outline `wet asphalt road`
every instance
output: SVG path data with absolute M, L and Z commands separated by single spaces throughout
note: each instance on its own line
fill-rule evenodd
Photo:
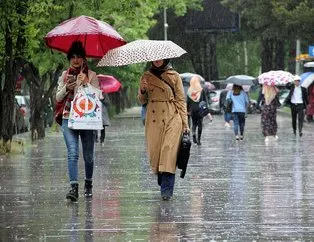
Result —
M 65 145 L 61 133 L 48 133 L 46 139 L 32 144 L 27 139 L 27 134 L 18 138 L 26 140 L 23 155 L 0 156 L 0 229 L 1 241 L 314 241 L 314 124 L 305 124 L 303 138 L 293 137 L 290 118 L 285 116 L 278 116 L 279 140 L 266 145 L 261 134 L 259 115 L 248 115 L 244 141 L 235 141 L 232 130 L 224 127 L 222 116 L 214 116 L 214 121 L 205 126 L 201 147 L 193 145 L 191 157 L 186 177 L 182 179 L 177 172 L 174 196 L 172 201 L 161 201 L 156 178 L 150 171 L 146 158 L 143 128 L 139 119 L 121 119 L 111 120 L 112 125 L 108 128 L 104 147 L 97 144 L 94 179 L 94 197 L 87 201 L 83 196 L 83 163 L 80 159 L 80 180 L 79 201 L 75 203 L 68 203 L 65 198 L 68 188 L 68 183 Z

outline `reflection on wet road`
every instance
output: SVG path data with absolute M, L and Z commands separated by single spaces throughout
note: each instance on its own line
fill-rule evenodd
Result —
M 235 142 L 231 129 L 223 128 L 223 116 L 215 116 L 214 121 L 205 127 L 201 147 L 193 145 L 191 157 L 186 176 L 182 180 L 177 172 L 174 196 L 173 201 L 161 201 L 156 178 L 150 171 L 146 158 L 143 128 L 139 119 L 114 119 L 106 134 L 105 146 L 96 145 L 96 165 L 94 179 L 94 197 L 88 200 L 83 197 L 83 163 L 80 159 L 80 182 L 78 203 L 67 203 L 65 196 L 68 190 L 68 183 L 65 145 L 61 133 L 49 133 L 44 141 L 26 145 L 24 155 L 13 155 L 0 157 L 0 186 L 1 224 L 0 229 L 1 241 L 133 241 L 137 240 L 146 241 L 267 241 L 271 240 L 294 241 L 311 241 L 314 237 L 314 151 L 314 124 L 305 124 L 303 139 L 293 136 L 290 118 L 279 116 L 279 141 L 265 145 L 260 128 L 260 115 L 249 115 L 244 140 Z

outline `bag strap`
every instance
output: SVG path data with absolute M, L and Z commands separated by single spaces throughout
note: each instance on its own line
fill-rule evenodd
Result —
M 170 87 L 173 93 L 173 94 L 175 98 L 175 93 L 174 89 L 171 84 L 170 84 L 165 80 L 161 77 L 155 75 L 155 76 L 166 84 Z

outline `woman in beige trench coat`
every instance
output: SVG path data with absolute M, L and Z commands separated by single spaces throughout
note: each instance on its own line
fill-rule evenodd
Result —
M 153 172 L 158 175 L 158 183 L 161 187 L 161 196 L 163 200 L 168 200 L 172 197 L 175 179 L 176 163 L 177 155 L 181 136 L 184 131 L 189 132 L 187 117 L 186 104 L 184 94 L 183 85 L 178 73 L 172 69 L 169 59 L 153 61 L 150 70 L 144 73 L 141 78 L 140 87 L 138 94 L 138 98 L 141 104 L 147 104 L 145 127 L 145 133 L 147 144 L 147 150 L 150 163 Z

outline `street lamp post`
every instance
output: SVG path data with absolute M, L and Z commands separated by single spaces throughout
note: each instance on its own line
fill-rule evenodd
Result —
M 168 29 L 167 16 L 166 8 L 165 6 L 163 10 L 164 24 L 164 40 L 167 40 L 167 27 Z
M 297 39 L 296 42 L 296 59 L 295 74 L 299 75 L 300 73 L 300 66 L 301 62 L 300 58 L 301 50 L 301 46 L 300 39 Z

